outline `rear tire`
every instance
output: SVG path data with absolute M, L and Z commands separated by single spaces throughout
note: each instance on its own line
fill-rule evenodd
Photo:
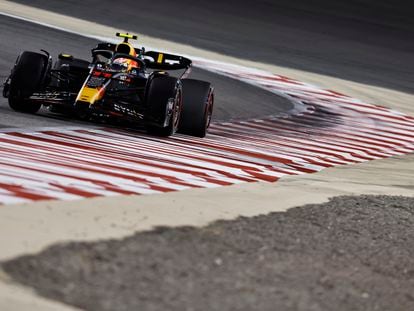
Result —
M 10 82 L 9 105 L 13 110 L 26 113 L 35 113 L 41 108 L 41 103 L 35 103 L 30 101 L 29 98 L 33 93 L 42 89 L 45 76 L 48 64 L 48 60 L 47 56 L 38 53 L 25 51 L 19 57 L 12 72 Z
M 212 114 L 214 103 L 214 91 L 210 83 L 203 81 L 191 79 L 182 79 L 183 89 L 183 110 L 181 116 L 179 131 L 180 133 L 203 138 L 206 134 L 211 121 Z
M 145 126 L 148 133 L 153 135 L 166 137 L 174 134 L 178 129 L 182 107 L 182 89 L 181 84 L 177 78 L 164 75 L 156 76 L 149 81 L 149 83 L 146 94 Z M 172 104 L 172 107 L 168 107 Z

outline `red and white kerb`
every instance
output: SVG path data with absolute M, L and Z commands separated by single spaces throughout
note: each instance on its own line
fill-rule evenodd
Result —
M 200 139 L 179 135 L 169 138 L 159 138 L 125 130 L 110 128 L 66 128 L 27 130 L 9 130 L 0 132 L 0 203 L 5 204 L 54 199 L 71 200 L 101 196 L 156 193 L 174 191 L 192 188 L 210 188 L 245 182 L 268 181 L 273 182 L 284 176 L 316 172 L 328 167 L 356 163 L 414 152 L 414 118 L 394 110 L 365 103 L 351 97 L 267 72 L 199 59 L 198 66 L 208 70 L 235 78 L 289 98 L 295 103 L 295 108 L 288 114 L 257 119 L 212 124 L 207 138 Z

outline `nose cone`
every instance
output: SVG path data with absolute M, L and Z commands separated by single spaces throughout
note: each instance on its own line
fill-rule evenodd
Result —
M 76 102 L 82 102 L 87 103 L 91 105 L 95 104 L 95 102 L 103 98 L 104 93 L 104 89 L 102 88 L 92 88 L 85 86 L 84 86 L 79 93 L 76 99 Z

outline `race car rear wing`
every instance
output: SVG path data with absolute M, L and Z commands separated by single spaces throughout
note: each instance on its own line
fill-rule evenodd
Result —
M 140 56 L 144 58 L 144 61 L 148 69 L 165 70 L 165 71 L 172 70 L 188 70 L 192 65 L 192 61 L 189 59 L 182 56 L 174 55 L 156 51 L 146 51 L 142 49 L 135 48 L 135 52 Z M 106 54 L 105 51 L 113 54 L 116 48 L 116 44 L 108 43 L 100 43 L 92 50 L 92 54 L 94 57 L 98 54 Z

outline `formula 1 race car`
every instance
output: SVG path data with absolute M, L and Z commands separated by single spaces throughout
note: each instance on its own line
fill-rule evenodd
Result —
M 10 107 L 16 111 L 35 114 L 43 105 L 55 113 L 72 114 L 83 117 L 114 118 L 143 123 L 148 133 L 160 136 L 170 136 L 177 131 L 193 136 L 204 137 L 210 124 L 214 101 L 214 90 L 210 83 L 186 78 L 191 70 L 192 61 L 185 57 L 135 48 L 127 40 L 138 38 L 134 35 L 117 33 L 123 40 L 120 44 L 100 43 L 92 50 L 92 61 L 82 60 L 66 54 L 60 54 L 57 61 L 53 63 L 52 58 L 46 50 L 41 53 L 25 51 L 20 54 L 9 76 L 4 83 L 3 96 L 8 98 Z M 174 77 L 169 71 L 180 70 L 181 75 Z

